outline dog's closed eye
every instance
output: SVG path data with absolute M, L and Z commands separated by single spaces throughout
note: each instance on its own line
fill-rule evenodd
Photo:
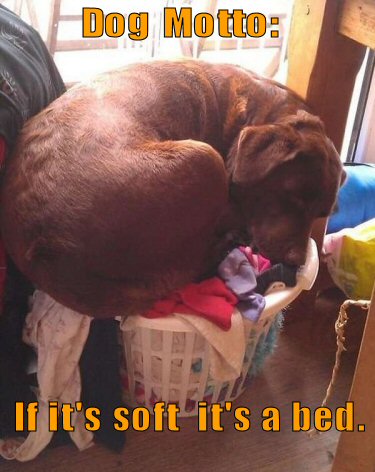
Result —
M 328 210 L 324 210 L 319 213 L 317 217 L 320 218 L 326 217 L 327 218 L 336 213 L 339 211 L 339 207 L 337 202 L 336 202 L 332 209 Z
M 318 216 L 318 218 L 325 218 L 331 215 L 330 214 L 330 213 L 325 211 L 323 212 L 321 212 Z

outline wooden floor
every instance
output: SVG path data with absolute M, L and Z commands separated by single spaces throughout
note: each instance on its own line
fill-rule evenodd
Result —
M 143 472 L 147 471 L 214 472 L 329 472 L 338 439 L 338 431 L 332 430 L 313 438 L 302 432 L 293 432 L 291 425 L 291 403 L 299 400 L 304 406 L 317 407 L 324 396 L 331 374 L 335 352 L 334 320 L 343 297 L 337 290 L 330 290 L 318 299 L 315 311 L 303 310 L 298 307 L 288 313 L 277 351 L 267 363 L 265 369 L 254 381 L 249 390 L 235 402 L 235 406 L 248 406 L 251 410 L 252 428 L 245 432 L 234 431 L 234 414 L 228 413 L 223 415 L 224 432 L 198 432 L 196 418 L 179 419 L 180 432 L 128 432 L 126 449 L 120 454 L 115 454 L 98 446 L 81 453 L 72 445 L 45 450 L 36 460 L 25 464 L 5 461 L 0 462 L 0 472 L 51 472 L 77 471 L 82 472 L 109 471 Z M 334 396 L 329 406 L 333 408 L 345 404 L 353 373 L 365 314 L 355 312 L 348 326 L 347 347 Z M 261 410 L 269 405 L 280 408 L 281 432 L 264 432 L 261 428 Z

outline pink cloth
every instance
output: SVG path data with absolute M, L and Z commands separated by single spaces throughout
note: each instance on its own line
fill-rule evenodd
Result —
M 254 254 L 251 248 L 249 247 L 240 246 L 239 248 L 246 256 L 253 267 L 257 275 L 267 270 L 272 267 L 270 260 L 259 254 Z
M 173 313 L 190 314 L 201 316 L 214 323 L 221 328 L 226 331 L 231 328 L 231 319 L 235 306 L 238 301 L 237 297 L 228 289 L 223 281 L 217 277 L 205 280 L 198 284 L 190 284 L 179 290 L 174 292 L 169 297 L 155 303 L 152 309 L 142 315 L 147 318 L 157 318 L 166 316 Z

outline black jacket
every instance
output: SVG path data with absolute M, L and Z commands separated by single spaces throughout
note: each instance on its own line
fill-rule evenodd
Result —
M 25 23 L 16 15 L 5 7 L 0 4 L 0 133 L 5 139 L 10 150 L 24 121 L 36 114 L 65 91 L 65 86 L 51 57 L 39 34 L 30 26 Z
M 19 131 L 26 120 L 40 111 L 65 91 L 65 86 L 39 34 L 8 9 L 0 4 L 0 136 L 4 137 L 7 144 L 8 155 L 15 142 Z M 15 435 L 15 401 L 31 402 L 36 400 L 29 386 L 29 381 L 26 370 L 30 350 L 22 341 L 22 331 L 24 320 L 28 310 L 28 297 L 33 289 L 12 263 L 8 259 L 3 311 L 0 315 L 0 438 Z

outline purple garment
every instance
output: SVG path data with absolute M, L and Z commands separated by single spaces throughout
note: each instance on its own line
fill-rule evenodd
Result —
M 221 262 L 218 268 L 218 274 L 224 281 L 227 287 L 237 296 L 240 301 L 237 306 L 238 309 L 245 318 L 254 321 L 258 320 L 265 306 L 265 298 L 261 295 L 254 292 L 257 284 L 256 275 L 255 271 L 245 254 L 241 250 L 236 248 L 230 252 L 226 258 Z
M 262 294 L 254 293 L 250 295 L 249 294 L 247 299 L 238 303 L 237 308 L 244 317 L 252 321 L 257 322 L 262 312 L 265 307 L 266 301 Z

